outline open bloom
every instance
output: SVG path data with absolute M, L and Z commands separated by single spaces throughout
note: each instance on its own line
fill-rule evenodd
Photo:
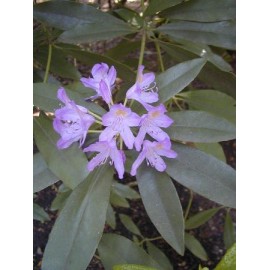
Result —
M 153 103 L 157 101 L 158 101 L 158 94 L 153 89 L 157 89 L 155 85 L 155 76 L 153 72 L 143 74 L 144 66 L 140 65 L 138 69 L 138 74 L 137 79 L 134 85 L 127 91 L 126 95 L 127 99 L 133 99 L 139 102 L 147 109 L 148 107 L 148 103 Z
M 91 71 L 93 78 L 89 77 L 90 78 L 81 78 L 81 82 L 87 87 L 91 88 L 96 91 L 97 94 L 89 98 L 94 99 L 100 96 L 104 99 L 104 100 L 108 105 L 111 101 L 111 96 L 112 98 L 111 90 L 113 89 L 116 78 L 116 71 L 113 65 L 110 69 L 109 69 L 108 65 L 104 63 L 102 63 L 94 65 Z
M 74 142 L 79 141 L 81 147 L 84 142 L 89 128 L 95 120 L 91 115 L 87 114 L 87 109 L 81 106 L 75 104 L 75 102 L 70 100 L 65 91 L 62 87 L 58 89 L 57 96 L 59 100 L 63 102 L 65 106 L 55 111 L 55 118 L 53 122 L 53 126 L 56 132 L 60 134 L 61 138 L 58 140 L 57 145 L 58 149 L 63 149 L 68 147 Z
M 141 146 L 145 137 L 146 133 L 158 141 L 161 141 L 165 139 L 169 139 L 169 137 L 167 133 L 163 131 L 160 127 L 165 128 L 169 127 L 173 122 L 171 118 L 164 114 L 166 111 L 165 105 L 161 104 L 158 106 L 149 108 L 149 110 L 147 114 L 142 115 L 140 125 L 140 129 L 138 134 L 135 140 L 135 147 L 138 152 L 141 148 Z
M 121 179 L 123 178 L 124 170 L 124 165 L 125 157 L 123 151 L 118 150 L 114 139 L 113 139 L 109 141 L 100 141 L 93 144 L 84 149 L 84 152 L 99 152 L 96 156 L 91 159 L 87 166 L 87 167 L 89 171 L 93 171 L 95 167 L 96 167 L 105 163 L 109 157 L 111 158 L 110 165 L 114 164 L 115 169 L 118 173 L 119 178 Z
M 112 139 L 115 135 L 119 134 L 128 148 L 132 150 L 135 138 L 130 128 L 131 127 L 138 126 L 140 122 L 140 116 L 133 112 L 128 108 L 121 104 L 116 104 L 110 107 L 110 111 L 103 115 L 102 120 L 103 125 L 107 127 L 100 134 L 99 140 L 103 141 Z
M 155 142 L 151 142 L 147 140 L 144 141 L 143 146 L 142 152 L 139 155 L 133 164 L 131 170 L 131 174 L 132 176 L 136 175 L 137 170 L 139 166 L 140 166 L 144 159 L 146 159 L 148 165 L 150 164 L 151 166 L 157 168 L 155 169 L 161 172 L 165 171 L 166 167 L 166 165 L 164 161 L 160 156 L 164 156 L 170 158 L 175 158 L 177 155 L 177 153 L 169 148 L 171 148 L 171 143 L 169 139 L 165 139 L 165 140 L 159 142 L 153 141 Z

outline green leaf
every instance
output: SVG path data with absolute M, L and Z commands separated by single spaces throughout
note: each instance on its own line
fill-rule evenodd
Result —
M 81 24 L 89 23 L 98 24 L 104 24 L 109 25 L 118 24 L 120 25 L 125 23 L 120 20 L 107 13 L 101 11 L 90 5 L 66 1 L 56 2 L 58 1 L 51 1 L 35 5 L 34 6 L 34 18 L 50 25 L 51 26 L 64 30 L 72 29 Z
M 124 7 L 123 7 L 119 9 L 116 9 L 112 12 L 116 13 L 119 17 L 123 19 L 131 25 L 136 27 L 139 28 L 143 26 L 144 21 L 142 17 L 135 11 L 131 9 Z
M 147 240 L 146 244 L 149 255 L 163 268 L 161 269 L 172 270 L 173 270 L 173 268 L 169 260 L 163 252 L 150 242 L 148 241 Z
M 109 226 L 114 229 L 116 228 L 116 222 L 115 213 L 113 209 L 113 208 L 109 202 L 108 206 L 106 218 L 106 224 L 107 222 Z
M 156 13 L 163 10 L 176 5 L 184 1 L 182 0 L 172 0 L 168 1 L 160 0 L 151 0 L 150 3 L 146 9 L 144 13 L 144 16 L 154 15 Z
M 200 90 L 198 91 L 188 91 L 184 93 L 181 93 L 181 95 L 188 104 L 190 109 L 194 110 L 199 110 L 208 112 L 226 119 L 235 124 L 236 118 L 236 106 L 235 108 L 236 103 L 235 99 L 221 92 L 214 90 Z
M 92 66 L 96 64 L 96 63 L 103 62 L 109 64 L 107 65 L 112 65 L 116 68 L 117 72 L 117 76 L 123 79 L 123 80 L 135 83 L 136 75 L 127 65 L 125 65 L 118 61 L 106 56 L 94 53 L 88 51 L 84 51 L 75 49 L 69 49 L 65 48 L 66 53 L 74 57 L 78 60 L 87 65 Z
M 90 174 L 80 185 L 76 187 L 68 199 L 66 204 L 62 210 L 51 232 L 48 243 L 45 250 L 42 266 L 42 270 L 85 270 L 95 252 L 103 232 L 108 204 L 111 182 L 113 177 L 113 173 L 109 165 L 103 165 Z
M 235 134 L 236 130 L 234 125 L 228 121 L 224 119 L 202 111 L 181 111 L 177 112 L 172 112 L 167 114 L 174 120 L 173 124 L 166 130 L 172 140 L 180 141 L 197 142 L 207 142 L 211 143 L 230 140 L 235 138 Z
M 119 214 L 119 217 L 124 226 L 131 232 L 137 235 L 141 235 L 141 234 L 138 228 L 131 218 L 128 216 L 123 214 Z
M 110 203 L 115 206 L 129 208 L 129 204 L 127 200 L 121 196 L 112 189 L 111 188 Z
M 168 9 L 160 14 L 160 15 L 172 20 L 194 21 L 203 22 L 212 22 L 226 20 L 235 19 L 236 15 L 236 1 L 234 0 L 192 0 L 176 6 L 172 8 Z
M 106 20 L 101 23 L 100 22 L 96 23 L 90 23 L 80 24 L 73 28 L 62 33 L 58 39 L 61 42 L 71 43 L 75 44 L 80 43 L 89 43 L 95 41 L 106 40 L 121 36 L 122 36 L 136 32 L 136 30 L 129 25 L 120 20 L 117 22 L 112 22 Z
M 114 268 L 111 270 L 156 270 L 156 268 L 149 267 L 141 265 L 129 264 L 124 264 L 120 265 L 116 265 L 112 267 Z
M 165 24 L 157 28 L 157 32 L 158 31 L 169 36 L 176 41 L 181 39 L 199 43 L 211 45 L 228 49 L 235 50 L 236 42 L 236 36 L 235 21 L 223 21 L 207 23 L 196 22 L 182 21 L 173 23 Z
M 226 249 L 228 249 L 234 244 L 236 240 L 235 235 L 235 229 L 230 215 L 229 211 L 227 211 L 225 219 L 224 232 L 223 236 L 224 240 L 224 242 Z
M 112 188 L 116 194 L 117 193 L 120 196 L 129 199 L 139 199 L 140 197 L 140 195 L 133 189 L 127 185 L 121 184 L 115 181 L 114 180 L 112 187 Z
M 106 56 L 109 57 L 120 60 L 121 59 L 125 58 L 130 52 L 135 51 L 135 50 L 140 48 L 140 45 L 141 41 L 136 41 L 122 40 L 119 44 L 114 47 L 106 52 L 105 53 Z
M 201 195 L 222 205 L 234 208 L 236 207 L 236 193 L 235 170 L 223 162 L 192 147 L 182 144 L 172 143 L 172 149 L 178 153 L 177 158 L 166 160 L 167 168 L 167 173 L 174 179 L 181 184 Z
M 45 212 L 43 208 L 38 205 L 34 203 L 33 204 L 33 219 L 36 220 L 40 221 L 41 222 L 49 221 L 50 219 L 49 215 Z
M 34 105 L 35 105 L 41 109 L 46 111 L 53 112 L 60 107 L 61 102 L 57 99 L 57 92 L 59 88 L 59 86 L 54 84 L 46 83 L 34 83 L 33 91 L 34 91 L 33 99 Z M 84 107 L 91 111 L 100 115 L 104 114 L 106 111 L 101 107 L 95 103 L 93 102 L 88 102 L 84 101 L 84 97 L 79 93 L 75 91 L 71 91 L 65 87 L 66 92 L 70 99 L 75 101 L 75 103 Z
M 77 143 L 75 143 L 70 147 L 66 149 L 60 150 L 57 149 L 56 144 L 59 137 L 54 130 L 52 125 L 52 121 L 42 114 L 38 117 L 34 117 L 34 137 L 38 148 L 43 157 L 47 164 L 49 169 L 55 174 L 57 178 L 63 181 L 69 188 L 73 189 L 81 182 L 85 179 L 89 172 L 87 170 L 87 165 L 88 161 L 85 155 L 79 147 Z
M 196 148 L 197 148 L 202 151 L 213 156 L 222 161 L 226 163 L 226 159 L 222 146 L 218 143 L 195 143 Z
M 144 164 L 139 169 L 137 175 L 137 179 L 140 192 L 144 206 L 151 220 L 161 235 L 179 254 L 183 255 L 184 251 L 184 219 L 181 204 L 176 190 L 170 178 L 165 173 L 161 173 L 153 169 L 148 167 Z
M 163 103 L 168 100 L 176 94 L 183 90 L 184 88 L 194 80 L 204 65 L 206 60 L 199 58 L 201 59 L 196 59 L 184 62 L 174 66 L 168 69 L 164 72 L 158 75 L 156 79 L 158 90 L 159 88 L 159 102 Z
M 213 64 L 208 62 L 204 66 L 198 75 L 198 79 L 206 83 L 209 87 L 225 93 L 235 98 L 236 96 L 236 79 L 234 74 L 226 72 L 220 70 Z M 188 51 L 184 50 L 177 45 L 161 42 L 159 41 L 160 45 L 172 59 L 181 62 L 196 58 L 195 54 Z
M 106 270 L 111 270 L 115 265 L 124 264 L 130 264 L 143 265 L 156 268 L 161 270 L 162 269 L 157 262 L 152 259 L 145 251 L 136 244 L 124 237 L 116 234 L 104 234 L 102 238 L 98 247 L 98 251 L 102 262 Z
M 185 244 L 187 248 L 188 249 L 197 257 L 201 259 L 202 260 L 207 260 L 208 258 L 207 254 L 205 250 L 199 241 L 193 236 L 187 233 L 185 233 Z
M 51 208 L 49 208 L 53 211 L 58 210 L 62 210 L 65 205 L 65 204 L 67 200 L 71 194 L 72 190 L 70 190 L 63 192 L 59 192 L 53 201 L 51 205 Z
M 49 170 L 45 161 L 40 153 L 35 153 L 33 159 L 33 191 L 34 193 L 44 189 L 45 188 L 57 182 L 58 182 L 59 179 Z
M 74 66 L 74 65 L 67 61 L 66 56 L 66 55 L 63 51 L 63 50 L 53 47 L 52 48 L 52 56 L 51 60 L 50 69 L 49 71 L 54 74 L 64 78 L 68 78 L 76 80 L 79 80 L 81 76 L 80 74 Z M 45 69 L 47 64 L 48 54 L 48 46 L 41 46 L 43 47 L 39 47 L 37 53 L 34 55 L 34 59 L 40 63 L 43 67 Z
M 236 270 L 236 244 L 234 244 L 226 253 L 215 269 L 216 270 Z
M 213 209 L 206 210 L 198 213 L 191 217 L 187 220 L 186 219 L 185 225 L 185 229 L 189 230 L 192 229 L 197 228 L 202 225 L 204 224 L 212 218 L 220 209 L 221 208 L 211 208 Z

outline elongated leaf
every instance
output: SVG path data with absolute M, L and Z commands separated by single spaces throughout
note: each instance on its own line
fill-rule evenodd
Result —
M 77 143 L 75 143 L 70 147 L 66 149 L 60 150 L 57 149 L 56 144 L 59 137 L 56 133 L 53 128 L 52 123 L 46 116 L 42 115 L 39 117 L 34 117 L 34 137 L 39 150 L 47 164 L 49 169 L 61 180 L 65 183 L 65 185 L 72 189 L 85 179 L 88 174 L 87 167 L 87 163 L 88 161 L 85 155 L 79 147 Z
M 198 91 L 188 91 L 182 94 L 185 101 L 189 104 L 189 108 L 192 109 L 206 111 L 215 115 L 219 116 L 228 120 L 235 124 L 236 118 L 236 110 L 235 103 L 236 103 L 235 99 L 221 92 L 213 90 L 200 90 Z
M 112 65 L 116 68 L 117 72 L 117 76 L 121 78 L 126 81 L 130 81 L 135 83 L 136 75 L 127 65 L 125 65 L 120 62 L 109 57 L 94 53 L 87 51 L 83 51 L 75 49 L 68 49 L 66 48 L 65 50 L 67 54 L 68 54 L 74 57 L 78 60 L 87 65 L 92 66 L 97 63 L 102 62 L 109 64 L 107 65 Z
M 214 208 L 212 209 L 206 210 L 198 213 L 193 216 L 187 220 L 186 220 L 185 224 L 185 228 L 188 229 L 193 229 L 198 227 L 204 224 L 214 216 L 220 209 L 221 208 Z
M 215 270 L 236 270 L 236 244 L 234 244 L 226 253 L 222 259 L 216 267 Z
M 168 9 L 160 14 L 168 19 L 177 20 L 205 22 L 212 22 L 226 20 L 235 19 L 236 15 L 236 1 L 234 0 L 192 0 Z
M 110 203 L 109 202 L 108 206 L 106 218 L 106 223 L 108 223 L 110 227 L 112 227 L 114 230 L 116 227 L 116 222 L 115 213 Z
M 101 11 L 90 5 L 72 2 L 64 1 L 59 2 L 55 1 L 51 1 L 35 5 L 34 6 L 34 18 L 44 22 L 54 27 L 64 30 L 74 29 L 73 28 L 80 24 L 87 23 L 95 23 L 104 24 L 105 22 L 109 25 L 110 24 L 118 24 L 120 25 L 125 23 L 120 20 L 107 13 Z
M 154 261 L 144 250 L 134 243 L 128 239 L 122 236 L 115 234 L 104 234 L 99 244 L 98 249 L 99 254 L 102 262 L 106 270 L 111 270 L 114 265 L 125 264 L 130 264 L 143 265 L 156 268 L 157 269 L 162 269 L 157 262 Z
M 139 199 L 140 197 L 140 195 L 133 189 L 127 185 L 121 184 L 115 181 L 114 180 L 112 187 L 115 193 L 116 193 L 120 196 L 129 199 Z
M 228 249 L 234 244 L 236 240 L 235 235 L 235 229 L 230 215 L 229 211 L 227 211 L 225 219 L 224 232 L 223 236 L 224 240 L 224 242 L 226 249 Z
M 174 66 L 170 68 L 164 72 L 158 75 L 156 79 L 158 90 L 159 88 L 159 102 L 164 102 L 168 100 L 176 94 L 183 90 L 186 86 L 194 80 L 204 65 L 206 60 L 202 59 L 195 59 L 193 60 L 187 61 Z
M 187 233 L 185 233 L 185 244 L 187 248 L 188 249 L 197 257 L 201 259 L 202 260 L 207 260 L 208 258 L 207 254 L 205 250 L 199 241 L 193 236 Z
M 123 214 L 119 214 L 119 217 L 121 221 L 126 228 L 133 233 L 137 235 L 141 235 L 141 234 L 138 228 L 131 218 L 128 216 Z
M 59 180 L 48 168 L 46 163 L 44 159 L 40 153 L 35 153 L 33 159 L 33 193 L 38 192 L 43 189 L 55 183 Z
M 110 199 L 110 203 L 115 206 L 129 208 L 129 204 L 127 200 L 121 196 L 112 189 L 111 192 Z
M 51 208 L 49 208 L 53 211 L 58 210 L 62 210 L 65 205 L 66 202 L 70 195 L 71 195 L 72 191 L 70 190 L 63 192 L 59 192 L 53 201 L 51 205 Z
M 131 9 L 124 7 L 123 7 L 119 9 L 115 9 L 114 12 L 115 13 L 121 18 L 123 19 L 131 25 L 136 27 L 139 28 L 143 26 L 143 22 L 144 22 L 143 18 L 135 11 Z
M 205 44 L 212 45 L 219 47 L 235 50 L 236 42 L 236 38 L 235 21 L 223 21 L 208 23 L 192 22 L 186 21 L 177 22 L 173 23 L 165 24 L 157 28 L 157 31 L 160 31 L 161 33 L 169 35 L 171 38 L 177 41 L 182 39 Z
M 105 40 L 133 33 L 137 31 L 127 24 L 122 21 L 112 23 L 106 20 L 101 23 L 100 22 L 96 23 L 87 23 L 78 25 L 71 29 L 64 32 L 58 39 L 61 42 L 71 43 L 75 44 L 80 43 L 89 43 L 95 41 Z
M 172 118 L 174 122 L 166 131 L 170 136 L 172 140 L 184 141 L 193 142 L 208 142 L 210 143 L 234 139 L 236 130 L 234 125 L 228 121 L 222 118 L 213 115 L 206 112 L 194 111 L 182 111 L 178 112 L 172 112 L 167 115 Z
M 164 173 L 160 173 L 153 169 L 148 167 L 144 164 L 139 169 L 137 175 L 137 179 L 140 192 L 145 208 L 151 220 L 161 235 L 179 254 L 183 255 L 184 251 L 184 219 L 181 204 L 174 186 L 170 178 Z
M 150 242 L 148 241 L 147 240 L 146 244 L 148 252 L 153 259 L 157 262 L 158 262 L 160 266 L 164 269 L 169 270 L 173 270 L 173 268 L 169 260 L 163 252 Z
M 35 83 L 34 86 L 34 91 L 33 100 L 34 104 L 43 110 L 51 112 L 53 112 L 60 107 L 61 102 L 57 99 L 57 91 L 59 88 L 59 86 L 54 84 L 44 83 Z M 70 98 L 70 99 L 75 101 L 75 103 L 84 107 L 100 115 L 104 114 L 106 111 L 101 107 L 93 102 L 88 102 L 84 101 L 84 97 L 81 94 L 74 91 L 71 91 L 66 88 L 65 89 L 67 94 Z
M 178 154 L 177 158 L 166 160 L 167 168 L 167 172 L 170 176 L 181 184 L 189 188 L 195 192 L 222 205 L 234 208 L 236 207 L 236 195 L 235 170 L 223 162 L 192 147 L 181 144 L 173 143 L 172 147 Z
M 120 265 L 116 265 L 112 267 L 114 268 L 111 270 L 156 270 L 156 268 L 149 267 L 141 265 L 129 264 L 124 264 Z
M 202 151 L 215 157 L 226 163 L 226 159 L 222 146 L 218 143 L 195 143 L 196 148 L 197 148 Z
M 67 61 L 66 56 L 61 49 L 60 49 L 53 47 L 52 50 L 52 54 L 50 66 L 50 72 L 56 75 L 60 76 L 64 78 L 68 78 L 76 80 L 79 80 L 81 76 L 80 77 L 80 73 L 77 70 L 72 64 Z M 45 69 L 47 64 L 48 52 L 48 46 L 41 46 L 43 47 L 39 47 L 38 52 L 34 55 L 34 59 L 40 63 L 43 67 L 45 71 Z
M 44 209 L 37 204 L 34 203 L 33 206 L 33 219 L 36 220 L 40 221 L 41 222 L 49 221 L 50 219 L 49 215 L 44 211 Z
M 198 75 L 198 79 L 206 83 L 208 87 L 213 88 L 219 91 L 221 91 L 235 98 L 236 96 L 236 79 L 234 74 L 226 72 L 219 70 L 214 64 L 207 62 Z M 181 62 L 196 58 L 195 54 L 185 50 L 176 45 L 171 44 L 162 42 L 160 42 L 160 46 L 166 51 L 168 55 L 170 55 L 172 59 Z
M 90 174 L 85 181 L 80 184 L 71 194 L 65 206 L 62 210 L 56 222 L 50 235 L 48 243 L 45 250 L 42 266 L 42 270 L 71 270 L 75 269 L 80 270 L 85 270 L 95 252 L 103 232 L 108 204 L 111 182 L 113 177 L 113 173 L 109 165 L 103 165 Z
M 184 1 L 182 0 L 172 0 L 168 1 L 160 0 L 151 0 L 149 5 L 146 9 L 144 13 L 144 16 L 147 16 L 155 14 L 157 12 L 161 11 L 170 7 L 172 7 Z

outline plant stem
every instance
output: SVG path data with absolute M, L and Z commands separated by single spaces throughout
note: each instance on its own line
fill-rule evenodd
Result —
M 95 122 L 101 125 L 103 125 L 103 123 L 101 121 L 97 120 L 95 120 Z
M 144 242 L 149 241 L 153 241 L 163 239 L 163 237 L 161 236 L 153 238 L 146 238 L 139 242 L 139 245 L 142 245 Z
M 43 82 L 46 83 L 48 79 L 49 71 L 51 62 L 52 52 L 52 46 L 53 45 L 49 44 L 49 48 L 47 62 L 45 74 Z
M 138 68 L 139 70 L 139 66 L 142 65 L 144 56 L 145 45 L 146 41 L 146 33 L 144 28 L 143 31 L 143 32 L 141 44 L 140 55 L 139 59 Z M 137 80 L 138 78 L 138 69 L 137 71 Z
M 155 38 L 154 42 L 156 49 L 157 53 L 160 66 L 161 72 L 164 72 L 165 70 L 162 57 L 160 49 L 160 47 L 157 40 Z
M 94 257 L 99 260 L 101 260 L 101 258 L 97 255 L 95 253 Z
M 103 131 L 101 130 L 88 130 L 88 133 L 101 133 Z
M 98 115 L 88 110 L 88 113 L 95 117 L 96 118 L 100 120 L 102 120 L 102 118 Z
M 193 199 L 193 192 L 194 191 L 190 190 L 190 196 L 187 208 L 185 212 L 184 219 L 186 220 L 188 216 L 191 206 Z

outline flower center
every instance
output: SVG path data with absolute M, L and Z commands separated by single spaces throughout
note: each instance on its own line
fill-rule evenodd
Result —
M 123 110 L 119 109 L 116 111 L 116 115 L 122 117 L 123 117 L 127 116 L 127 112 Z
M 151 113 L 151 117 L 154 118 L 158 118 L 156 117 L 160 116 L 160 112 L 159 111 L 155 111 Z

